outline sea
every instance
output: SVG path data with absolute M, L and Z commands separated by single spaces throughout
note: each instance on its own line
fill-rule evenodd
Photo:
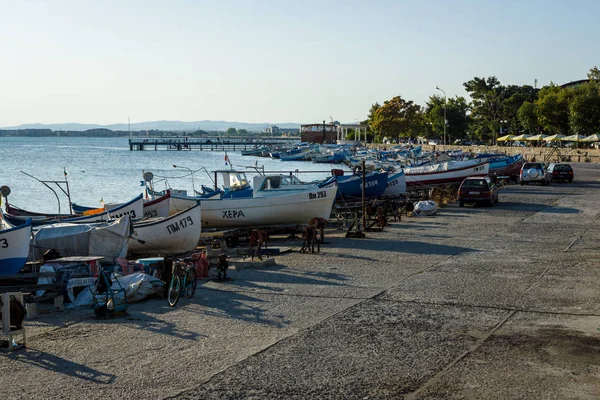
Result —
M 10 187 L 9 204 L 31 211 L 56 214 L 59 210 L 63 213 L 68 212 L 68 200 L 59 187 L 66 188 L 65 183 L 57 184 L 50 181 L 67 181 L 72 202 L 83 206 L 100 207 L 102 203 L 116 203 L 125 202 L 144 192 L 143 177 L 144 172 L 153 172 L 155 190 L 162 190 L 168 187 L 187 190 L 191 195 L 193 187 L 199 191 L 201 185 L 213 186 L 212 171 L 233 168 L 246 171 L 251 181 L 255 170 L 245 168 L 251 166 L 263 167 L 267 171 L 304 171 L 297 176 L 304 181 L 327 178 L 332 168 L 348 169 L 343 166 L 299 161 L 286 161 L 262 157 L 242 156 L 240 151 L 227 151 L 228 164 L 225 160 L 225 152 L 192 150 L 184 151 L 153 150 L 129 151 L 128 138 L 32 137 L 0 137 L 0 185 Z M 184 168 L 173 168 L 174 164 Z M 210 177 L 203 169 L 211 172 Z M 190 170 L 194 172 L 192 181 Z

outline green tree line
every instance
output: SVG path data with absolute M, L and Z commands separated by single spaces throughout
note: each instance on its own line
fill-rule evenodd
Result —
M 475 139 L 487 142 L 494 142 L 500 134 L 572 134 L 589 135 L 600 132 L 600 70 L 595 66 L 588 72 L 588 80 L 578 85 L 561 87 L 553 83 L 538 89 L 528 85 L 502 85 L 496 76 L 484 78 L 476 77 L 462 84 L 469 95 L 470 100 L 457 96 L 446 99 L 442 96 L 436 95 L 431 96 L 423 107 L 398 95 L 382 103 L 372 103 L 367 119 L 363 123 L 369 126 L 371 138 L 377 142 L 386 137 L 390 139 L 423 137 L 442 139 L 446 121 L 446 143 L 451 143 L 458 139 Z M 446 113 L 446 120 L 444 120 L 444 104 Z

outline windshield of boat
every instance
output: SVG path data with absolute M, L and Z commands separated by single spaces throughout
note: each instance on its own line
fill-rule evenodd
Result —
M 249 187 L 249 184 L 247 180 L 246 176 L 244 172 L 239 172 L 233 171 L 231 172 L 222 172 L 223 178 L 223 186 L 225 189 L 238 190 L 243 189 Z

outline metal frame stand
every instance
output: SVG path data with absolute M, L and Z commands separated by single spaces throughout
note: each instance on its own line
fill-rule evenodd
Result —
M 21 346 L 26 347 L 26 330 L 24 326 L 20 329 L 10 331 L 10 297 L 12 296 L 24 306 L 23 297 L 23 293 L 19 292 L 8 292 L 2 294 L 3 307 L 2 318 L 2 332 L 0 332 L 0 338 L 8 340 L 8 350 L 9 352 L 14 350 L 13 342 L 15 337 L 22 335 L 23 342 Z

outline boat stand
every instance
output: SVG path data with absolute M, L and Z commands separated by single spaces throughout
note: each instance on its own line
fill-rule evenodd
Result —
M 23 300 L 23 293 L 19 292 L 7 292 L 2 294 L 2 300 L 3 304 L 2 309 L 2 330 L 0 333 L 0 339 L 7 340 L 8 342 L 8 351 L 10 352 L 15 349 L 16 339 L 14 339 L 20 335 L 22 336 L 22 346 L 26 348 L 26 330 L 23 325 L 20 329 L 12 330 L 10 328 L 10 300 L 11 296 L 24 305 Z

